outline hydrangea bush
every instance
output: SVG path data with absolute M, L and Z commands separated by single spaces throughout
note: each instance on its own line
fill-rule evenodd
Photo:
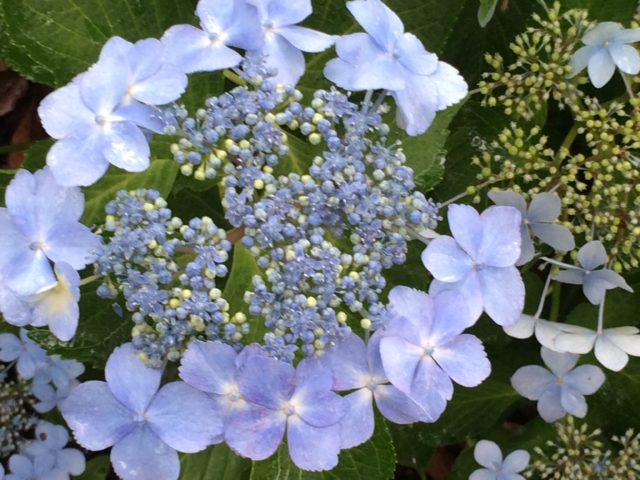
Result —
M 640 388 L 640 176 L 639 150 L 640 14 L 624 0 L 559 2 L 394 0 L 268 0 L 130 1 L 6 0 L 0 3 L 0 52 L 10 66 L 27 77 L 54 87 L 37 107 L 49 139 L 30 145 L 22 169 L 0 171 L 3 205 L 0 211 L 0 480 L 88 479 L 163 480 L 326 478 L 443 478 L 485 480 L 536 478 L 639 478 L 640 470 L 639 414 Z

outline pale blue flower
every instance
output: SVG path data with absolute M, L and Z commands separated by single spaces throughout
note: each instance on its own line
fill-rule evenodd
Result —
M 81 475 L 85 469 L 85 458 L 81 451 L 73 448 L 65 448 L 69 440 L 69 436 L 67 431 L 63 426 L 55 425 L 45 421 L 40 421 L 36 427 L 35 434 L 35 439 L 24 446 L 20 453 L 29 457 L 33 460 L 35 466 L 44 463 L 49 464 L 51 467 L 47 478 L 55 478 L 56 475 L 68 479 L 70 475 Z
M 526 468 L 529 462 L 530 456 L 528 452 L 524 450 L 516 450 L 512 452 L 503 459 L 502 452 L 496 443 L 488 440 L 480 440 L 476 445 L 474 449 L 474 457 L 477 462 L 485 468 L 477 469 L 470 475 L 469 480 L 525 480 L 525 477 L 519 474 Z
M 367 441 L 373 434 L 375 425 L 373 405 L 374 399 L 380 413 L 390 421 L 400 424 L 408 424 L 428 419 L 421 407 L 398 389 L 390 384 L 384 371 L 380 354 L 380 341 L 383 337 L 380 330 L 369 341 L 366 345 L 360 337 L 353 333 L 338 342 L 321 357 L 320 362 L 331 370 L 333 377 L 333 390 L 338 391 L 352 391 L 344 397 L 347 405 L 347 412 L 341 422 L 341 448 L 351 448 Z
M 199 0 L 196 10 L 196 14 L 199 18 L 202 30 L 190 25 L 177 25 L 169 28 L 162 38 L 162 42 L 165 46 L 169 60 L 186 73 L 201 71 L 210 71 L 233 67 L 239 64 L 242 59 L 241 55 L 230 47 L 235 47 L 247 50 L 259 48 L 263 42 L 263 33 L 261 28 L 257 9 L 243 0 Z
M 86 186 L 94 183 L 103 176 L 110 164 L 130 172 L 139 172 L 146 169 L 150 162 L 150 149 L 145 131 L 162 131 L 165 123 L 160 110 L 133 100 L 130 82 L 131 65 L 124 66 L 119 54 L 104 57 L 86 72 L 80 75 L 71 83 L 53 92 L 41 102 L 38 111 L 45 130 L 58 141 L 52 146 L 47 155 L 47 162 L 57 182 L 64 186 Z
M 398 106 L 397 123 L 411 135 L 416 135 L 425 132 L 435 117 L 436 112 L 460 101 L 467 93 L 467 85 L 456 69 L 438 59 L 436 55 L 425 50 L 419 39 L 412 34 L 404 32 L 404 27 L 398 16 L 379 0 L 357 0 L 346 3 L 348 8 L 367 33 L 356 33 L 336 38 L 337 59 L 329 61 L 324 70 L 325 76 L 340 87 L 350 90 L 362 90 L 385 89 L 390 91 Z
M 472 318 L 470 325 L 478 319 L 483 310 L 498 324 L 504 326 L 515 324 L 523 311 L 525 292 L 524 284 L 515 263 L 520 256 L 521 239 L 520 226 L 522 222 L 521 215 L 517 209 L 509 206 L 491 206 L 480 215 L 473 207 L 465 205 L 450 205 L 448 211 L 448 220 L 453 237 L 442 235 L 432 240 L 422 254 L 422 259 L 426 267 L 435 278 L 430 287 L 430 293 L 437 293 L 446 289 L 452 289 L 460 292 L 465 296 Z
M 33 174 L 25 170 L 20 170 L 8 186 L 5 195 L 6 208 L 0 208 L 0 274 L 2 282 L 8 285 L 18 295 L 25 296 L 39 293 L 54 286 L 57 281 L 50 262 L 65 262 L 78 271 L 92 261 L 94 252 L 100 244 L 100 238 L 79 222 L 84 208 L 84 197 L 79 188 L 66 188 L 57 184 L 51 169 L 45 168 Z
M 380 341 L 380 354 L 385 374 L 392 384 L 422 407 L 427 421 L 435 422 L 445 409 L 453 394 L 453 381 L 467 387 L 477 386 L 488 377 L 491 367 L 481 342 L 476 336 L 462 333 L 471 323 L 464 296 L 452 291 L 444 291 L 435 296 L 400 285 L 389 292 L 390 310 L 393 315 L 382 334 Z
M 254 355 L 247 358 L 238 372 L 237 380 L 240 393 L 251 405 L 245 409 L 235 410 L 230 413 L 225 433 L 225 438 L 229 446 L 239 454 L 255 460 L 265 459 L 275 452 L 286 434 L 289 453 L 294 464 L 304 470 L 329 470 L 337 465 L 340 446 L 340 421 L 347 410 L 344 399 L 332 391 L 332 374 L 314 360 L 306 359 L 300 362 L 297 367 L 276 359 Z
M 186 75 L 176 66 L 169 62 L 163 45 L 159 40 L 151 38 L 141 40 L 135 43 L 129 42 L 118 36 L 113 36 L 103 46 L 98 62 L 109 62 L 114 58 L 120 62 L 120 74 L 127 77 L 128 85 L 123 103 L 133 100 L 149 105 L 162 105 L 170 103 L 178 99 L 185 91 L 188 81 Z M 149 125 L 156 130 L 163 124 L 156 125 Z
M 311 0 L 297 0 L 293 2 L 289 0 L 247 0 L 247 3 L 255 6 L 259 13 L 261 26 L 264 33 L 263 45 L 255 50 L 264 56 L 266 65 L 278 71 L 272 81 L 289 86 L 294 86 L 305 71 L 305 60 L 302 52 L 320 52 L 325 50 L 333 44 L 333 38 L 328 35 L 308 28 L 296 26 L 312 13 L 312 7 Z
M 617 22 L 601 22 L 591 29 L 583 36 L 582 41 L 585 45 L 574 53 L 570 61 L 572 69 L 570 76 L 574 76 L 584 69 L 588 67 L 588 75 L 593 85 L 597 88 L 603 87 L 612 77 L 617 66 L 621 72 L 634 75 L 640 72 L 640 55 L 635 48 L 628 44 L 640 41 L 640 28 L 630 29 L 625 29 Z
M 38 370 L 48 365 L 46 352 L 28 337 L 25 329 L 20 329 L 20 338 L 10 333 L 4 333 L 0 334 L 0 361 L 7 362 L 11 362 L 16 361 L 17 372 L 23 379 L 27 380 L 32 379 Z
M 6 480 L 69 480 L 69 476 L 62 471 L 55 468 L 55 458 L 51 455 L 46 455 L 32 459 L 29 455 L 15 454 L 10 457 L 8 462 L 9 472 L 6 476 Z
M 564 417 L 567 413 L 580 418 L 584 417 L 587 412 L 587 406 L 584 396 L 595 393 L 604 383 L 605 377 L 601 369 L 593 365 L 576 365 L 579 356 L 574 354 L 555 352 L 543 346 L 541 350 L 541 356 L 548 369 L 535 365 L 524 366 L 518 369 L 511 378 L 511 384 L 516 391 L 527 399 L 536 400 L 538 412 L 546 422 L 553 422 Z
M 633 291 L 622 276 L 610 269 L 606 268 L 596 270 L 596 268 L 603 265 L 609 260 L 603 245 L 600 241 L 590 241 L 579 249 L 577 256 L 580 267 L 569 265 L 548 259 L 544 259 L 567 269 L 559 272 L 551 277 L 555 280 L 565 283 L 577 285 L 582 285 L 583 292 L 589 301 L 594 305 L 598 305 L 603 301 L 606 291 L 615 288 L 621 288 L 632 293 Z
M 111 459 L 115 472 L 125 480 L 173 480 L 178 478 L 180 466 L 177 451 L 190 453 L 202 450 L 221 434 L 222 422 L 215 414 L 216 410 L 212 400 L 202 393 L 182 382 L 172 382 L 159 389 L 162 371 L 147 367 L 137 356 L 130 343 L 115 349 L 109 358 L 105 370 L 106 382 L 90 381 L 77 385 L 60 407 L 61 413 L 72 430 L 78 443 L 89 450 L 101 450 L 112 446 Z
M 516 207 L 522 216 L 521 233 L 521 254 L 516 264 L 518 266 L 523 265 L 533 259 L 535 251 L 531 237 L 530 230 L 545 243 L 551 246 L 557 251 L 566 252 L 573 250 L 576 245 L 572 234 L 565 226 L 554 223 L 561 214 L 561 200 L 555 193 L 543 192 L 538 194 L 533 197 L 528 209 L 524 198 L 518 193 L 511 191 L 492 191 L 487 195 L 497 205 Z

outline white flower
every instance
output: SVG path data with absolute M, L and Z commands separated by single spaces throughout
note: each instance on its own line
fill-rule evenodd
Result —
M 630 356 L 640 356 L 640 331 L 637 327 L 628 326 L 605 329 L 599 331 L 575 325 L 550 322 L 539 321 L 536 330 L 536 336 L 539 342 L 546 347 L 559 352 L 567 352 L 577 354 L 584 354 L 590 352 L 593 348 L 597 360 L 605 367 L 614 371 L 621 371 L 628 362 Z
M 564 417 L 566 413 L 582 418 L 587 414 L 587 406 L 584 396 L 595 393 L 604 382 L 605 376 L 599 367 L 591 365 L 581 365 L 574 368 L 578 359 L 578 355 L 553 351 L 543 346 L 541 350 L 541 356 L 550 370 L 537 365 L 531 365 L 522 367 L 515 372 L 511 379 L 512 386 L 520 394 L 526 398 L 538 401 L 537 406 L 538 412 L 545 421 L 552 422 Z
M 587 66 L 589 77 L 593 85 L 597 88 L 604 86 L 612 78 L 616 67 L 622 72 L 634 75 L 640 72 L 640 55 L 635 48 L 627 44 L 640 41 L 640 29 L 624 29 L 619 23 L 611 22 L 602 22 L 591 29 L 583 36 L 582 42 L 586 45 L 574 53 L 570 61 L 573 70 L 570 76 L 575 76 Z
M 474 451 L 474 457 L 479 464 L 486 468 L 477 469 L 470 475 L 469 480 L 524 480 L 524 476 L 517 474 L 525 469 L 529 462 L 530 455 L 526 450 L 516 450 L 511 453 L 503 460 L 502 452 L 496 443 L 488 440 L 480 440 L 476 445 Z

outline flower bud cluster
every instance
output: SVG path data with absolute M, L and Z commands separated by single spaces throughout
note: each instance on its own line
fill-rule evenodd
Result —
M 228 311 L 229 307 L 216 286 L 216 279 L 227 276 L 228 270 L 226 263 L 231 246 L 224 230 L 220 229 L 207 217 L 191 219 L 187 225 L 172 214 L 165 200 L 154 190 L 139 190 L 131 192 L 119 191 L 115 199 L 106 206 L 107 215 L 104 229 L 113 236 L 99 252 L 95 265 L 97 274 L 105 276 L 105 281 L 97 292 L 104 297 L 113 297 L 120 291 L 125 297 L 127 309 L 133 313 L 133 344 L 151 365 L 159 366 L 165 358 L 177 360 L 184 345 L 193 337 L 219 339 L 231 344 L 237 344 L 248 330 L 248 326 L 241 317 L 230 318 Z

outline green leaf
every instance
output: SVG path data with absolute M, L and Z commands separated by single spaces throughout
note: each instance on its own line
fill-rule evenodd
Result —
M 350 449 L 341 451 L 338 464 L 334 469 L 324 472 L 309 472 L 298 469 L 291 461 L 286 444 L 282 445 L 274 455 L 265 461 L 254 462 L 251 474 L 251 480 L 385 480 L 392 478 L 395 468 L 395 453 L 391 437 L 384 421 L 380 420 L 376 424 L 374 434 L 370 440 L 360 446 Z
M 604 328 L 610 328 L 640 324 L 638 313 L 640 310 L 640 297 L 637 293 L 633 293 L 617 288 L 607 292 L 605 300 L 604 317 Z M 580 303 L 567 315 L 566 322 L 594 329 L 596 328 L 599 307 L 588 303 Z M 632 284 L 634 292 L 640 291 L 640 284 Z
M 100 370 L 104 367 L 107 359 L 115 347 L 131 340 L 131 330 L 134 324 L 127 319 L 117 315 L 114 306 L 114 301 L 100 298 L 96 293 L 97 283 L 91 283 L 81 288 L 81 296 L 79 304 L 80 317 L 76 334 L 69 342 L 51 347 L 46 344 L 51 335 L 48 329 L 38 329 L 33 331 L 31 335 L 33 339 L 44 345 L 50 354 L 59 354 L 65 358 L 72 358 Z
M 85 189 L 85 209 L 82 219 L 83 223 L 90 225 L 103 223 L 105 214 L 104 209 L 105 205 L 114 198 L 116 193 L 120 190 L 131 190 L 142 188 L 158 190 L 162 196 L 166 197 L 170 192 L 176 177 L 179 166 L 174 160 L 158 159 L 152 161 L 148 169 L 139 173 L 130 173 L 112 166 L 102 178 L 95 184 Z
M 254 258 L 247 249 L 238 242 L 234 245 L 233 252 L 233 257 L 230 274 L 227 280 L 222 296 L 229 304 L 231 314 L 238 312 L 244 312 L 251 321 L 251 328 L 249 334 L 245 336 L 244 343 L 258 342 L 262 342 L 265 331 L 266 331 L 261 319 L 249 315 L 248 305 L 244 300 L 245 291 L 253 291 L 252 279 L 254 275 L 260 275 L 261 271 L 258 267 Z
M 107 477 L 110 471 L 110 463 L 109 456 L 105 455 L 101 455 L 96 457 L 95 457 L 87 462 L 85 471 L 79 477 L 72 477 L 76 480 L 107 480 Z
M 85 70 L 96 61 L 103 45 L 110 36 L 119 35 L 131 41 L 149 37 L 160 37 L 167 28 L 175 24 L 194 22 L 194 1 L 133 0 L 5 0 L 0 3 L 1 50 L 3 59 L 17 71 L 34 81 L 59 86 L 68 82 L 77 74 Z
M 251 469 L 251 461 L 236 455 L 224 444 L 218 444 L 198 453 L 190 454 L 182 454 L 180 461 L 181 470 L 180 477 L 181 480 L 248 480 Z
M 480 26 L 484 28 L 491 20 L 495 12 L 496 7 L 498 3 L 498 0 L 480 0 L 480 5 L 478 9 L 478 22 Z

